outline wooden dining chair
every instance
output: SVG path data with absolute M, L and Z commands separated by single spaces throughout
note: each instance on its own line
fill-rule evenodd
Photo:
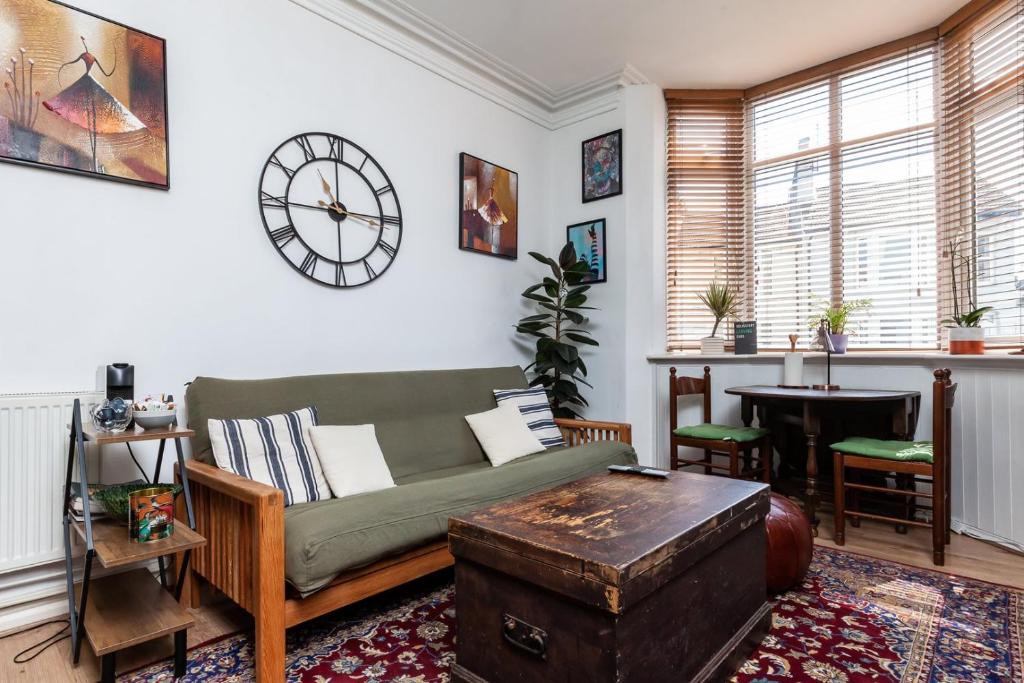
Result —
M 682 376 L 677 376 L 675 367 L 670 367 L 670 467 L 674 470 L 689 466 L 702 466 L 705 474 L 722 472 L 733 478 L 758 477 L 768 484 L 771 477 L 772 449 L 770 432 L 766 429 L 722 425 L 711 423 L 711 385 L 710 368 L 705 365 L 703 378 Z M 678 427 L 678 398 L 697 395 L 703 396 L 703 423 L 696 425 Z M 703 460 L 693 460 L 680 457 L 679 450 L 682 446 L 704 450 Z M 728 465 L 713 462 L 714 455 L 728 456 Z M 752 467 L 753 450 L 757 451 L 757 465 Z M 743 469 L 740 463 L 741 453 L 743 457 Z
M 845 524 L 847 516 L 857 519 L 864 518 L 893 522 L 898 525 L 912 525 L 932 528 L 933 548 L 933 563 L 941 567 L 944 563 L 945 546 L 950 543 L 950 522 L 951 429 L 952 411 L 957 384 L 952 383 L 950 369 L 939 369 L 934 372 L 933 393 L 933 441 L 915 441 L 883 440 L 854 437 L 832 445 L 834 462 L 835 504 L 835 543 L 840 546 L 845 544 Z M 931 499 L 931 522 L 862 512 L 857 504 L 854 509 L 847 509 L 846 493 L 868 492 Z M 891 489 L 884 486 L 872 485 L 847 480 L 848 470 L 868 470 L 903 477 L 913 477 L 913 483 L 924 481 L 931 484 L 931 493 L 918 492 L 913 485 Z

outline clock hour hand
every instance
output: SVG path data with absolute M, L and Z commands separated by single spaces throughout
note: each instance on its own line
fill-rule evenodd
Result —
M 331 211 L 331 210 L 368 224 L 370 227 L 379 228 L 381 225 L 374 220 L 362 214 L 351 213 L 341 208 L 338 203 L 330 204 L 327 203 L 322 200 L 318 200 L 318 204 L 325 209 Z

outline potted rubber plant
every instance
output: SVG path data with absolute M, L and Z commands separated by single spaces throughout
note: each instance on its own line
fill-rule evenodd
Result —
M 573 243 L 568 241 L 555 260 L 536 252 L 530 252 L 530 256 L 549 267 L 550 275 L 543 278 L 542 282 L 529 287 L 521 294 L 541 311 L 523 318 L 516 325 L 517 332 L 537 338 L 535 360 L 525 369 L 534 375 L 529 383 L 531 387 L 541 386 L 546 390 L 555 417 L 576 418 L 588 403 L 580 391 L 579 384 L 592 387 L 586 379 L 588 371 L 580 352 L 581 345 L 595 347 L 599 345 L 592 337 L 588 327 L 589 320 L 583 312 L 594 308 L 585 304 L 590 286 L 584 282 L 590 274 L 590 263 L 578 258 Z
M 711 313 L 715 320 L 713 328 L 710 335 L 701 339 L 701 353 L 707 355 L 724 353 L 724 339 L 717 336 L 717 331 L 722 321 L 727 318 L 735 317 L 740 304 L 737 294 L 732 290 L 728 284 L 720 284 L 714 281 L 708 284 L 705 290 L 697 295 L 699 299 Z
M 829 335 L 835 354 L 846 354 L 848 347 L 850 334 L 855 331 L 853 317 L 870 309 L 872 302 L 868 299 L 858 299 L 834 305 L 824 301 L 819 311 L 808 319 L 808 329 L 813 330 L 819 329 L 822 320 L 826 320 L 831 331 Z
M 984 329 L 981 324 L 985 315 L 992 310 L 992 306 L 978 306 L 975 296 L 975 271 L 973 255 L 966 253 L 971 247 L 963 232 L 958 232 L 947 244 L 942 256 L 949 259 L 950 278 L 953 309 L 951 317 L 945 319 L 941 322 L 947 326 L 949 354 L 953 355 L 974 354 L 985 354 L 985 338 Z

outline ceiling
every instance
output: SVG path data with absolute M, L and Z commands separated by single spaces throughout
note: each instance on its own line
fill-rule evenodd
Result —
M 564 91 L 631 65 L 652 82 L 666 88 L 744 88 L 937 25 L 967 0 L 512 0 L 404 0 L 405 4 L 556 93 Z

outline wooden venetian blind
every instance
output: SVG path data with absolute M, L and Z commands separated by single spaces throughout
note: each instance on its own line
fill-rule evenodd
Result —
M 755 304 L 759 344 L 766 347 L 785 348 L 789 334 L 797 333 L 810 343 L 809 319 L 824 306 L 865 299 L 871 300 L 871 311 L 854 330 L 850 346 L 865 348 L 927 348 L 936 346 L 935 243 L 935 172 L 934 41 L 926 41 L 818 76 L 812 80 L 754 97 L 747 104 L 749 160 L 746 191 L 751 206 L 748 220 L 753 251 Z
M 710 282 L 728 283 L 749 299 L 749 280 L 745 263 L 744 202 L 743 186 L 744 168 L 744 107 L 738 93 L 678 93 L 668 96 L 667 161 L 667 338 L 669 351 L 697 347 L 700 338 L 710 335 L 714 320 L 697 298 Z M 719 336 L 727 336 L 732 331 L 719 329 Z
M 969 293 L 978 305 L 994 307 L 984 323 L 989 342 L 1018 342 L 1022 334 L 1021 320 L 1024 313 L 1024 120 L 1024 0 L 1006 0 L 988 3 L 941 38 L 941 145 L 939 202 L 940 218 L 940 285 L 943 317 L 953 313 L 953 288 L 947 244 L 955 238 L 962 244 L 962 251 L 970 260 L 974 273 L 974 287 Z M 962 310 L 968 297 L 961 276 L 958 291 Z

